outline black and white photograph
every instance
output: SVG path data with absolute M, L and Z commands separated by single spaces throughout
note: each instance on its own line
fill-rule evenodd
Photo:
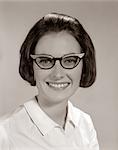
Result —
M 5 0 L 0 2 L 0 150 L 118 150 L 118 92 L 118 71 L 117 67 L 118 63 L 118 1 L 100 0 L 45 0 Z

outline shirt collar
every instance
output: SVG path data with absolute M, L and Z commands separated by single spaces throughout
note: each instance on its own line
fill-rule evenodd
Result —
M 37 127 L 41 133 L 43 135 L 47 134 L 50 130 L 51 131 L 53 128 L 58 127 L 60 126 L 50 118 L 40 107 L 35 98 L 34 98 L 29 101 L 25 103 L 24 102 L 24 106 L 27 112 L 31 119 Z M 74 111 L 74 108 L 71 102 L 69 100 L 68 105 L 68 112 L 66 122 L 68 121 L 72 124 L 73 124 L 74 127 L 78 125 L 79 117 Z M 48 124 L 48 128 L 47 126 Z
M 77 127 L 79 123 L 80 115 L 79 109 L 73 106 L 73 105 L 69 100 L 68 103 L 68 110 L 67 121 L 71 122 L 74 126 L 75 127 Z

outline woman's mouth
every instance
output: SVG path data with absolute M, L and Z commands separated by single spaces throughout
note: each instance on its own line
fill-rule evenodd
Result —
M 56 82 L 46 82 L 48 86 L 56 90 L 60 89 L 64 89 L 66 88 L 71 84 L 68 82 L 64 82 L 56 83 L 58 82 L 54 83 Z

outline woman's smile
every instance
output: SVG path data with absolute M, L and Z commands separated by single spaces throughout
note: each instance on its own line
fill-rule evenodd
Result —
M 67 88 L 70 84 L 69 82 L 46 82 L 49 87 L 55 90 L 63 90 Z

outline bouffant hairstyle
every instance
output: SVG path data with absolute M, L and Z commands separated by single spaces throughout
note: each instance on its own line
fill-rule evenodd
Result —
M 90 37 L 78 20 L 76 18 L 63 14 L 55 13 L 51 13 L 46 15 L 42 18 L 31 28 L 22 45 L 20 51 L 20 57 L 19 72 L 22 78 L 27 81 L 33 86 L 37 85 L 36 84 L 36 81 L 34 80 L 33 61 L 30 56 L 31 54 L 35 54 L 35 48 L 37 44 L 41 37 L 48 33 L 53 32 L 57 32 L 66 31 L 72 35 L 78 42 L 81 47 L 81 52 L 84 52 L 85 54 L 84 58 L 83 59 L 83 65 L 80 83 L 80 87 L 89 87 L 94 83 L 96 76 L 96 67 L 95 54 L 95 50 L 92 41 Z

